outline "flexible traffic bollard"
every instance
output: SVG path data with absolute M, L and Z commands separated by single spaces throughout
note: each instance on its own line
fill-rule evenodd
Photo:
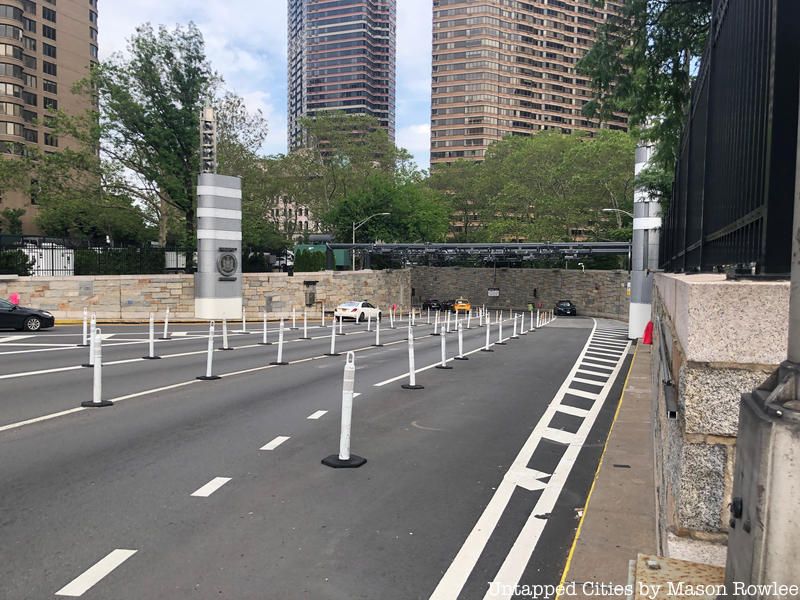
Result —
M 243 306 L 242 311 L 242 329 L 238 331 L 238 333 L 243 334 L 249 335 L 250 332 L 247 331 L 246 310 Z
M 390 322 L 390 329 L 395 329 L 394 314 L 394 312 L 391 308 L 389 312 Z
M 325 307 L 324 302 L 321 307 L 321 328 L 325 328 Z
M 229 351 L 234 349 L 229 346 L 228 339 L 228 335 L 227 320 L 223 319 L 222 324 L 223 322 L 222 329 L 222 337 L 223 341 L 222 346 L 218 349 L 224 351 Z
M 368 324 L 367 331 L 370 332 L 371 332 L 372 314 L 371 312 L 368 316 Z
M 292 309 L 292 325 L 291 329 L 293 330 L 297 330 L 296 319 L 296 309 L 294 306 Z
M 483 327 L 484 326 L 483 311 L 482 309 L 479 309 L 479 327 Z
M 540 311 L 537 307 L 536 314 L 536 327 L 537 329 L 541 327 L 541 316 Z
M 214 321 L 210 321 L 209 327 L 207 351 L 207 357 L 206 372 L 205 376 L 200 376 L 196 378 L 199 380 L 208 381 L 220 379 L 220 376 L 213 375 L 213 365 L 214 343 L 214 339 L 215 325 Z
M 82 343 L 78 346 L 83 347 L 88 346 L 88 307 L 85 307 L 83 310 L 82 336 Z
M 416 326 L 415 320 L 415 316 L 416 312 L 414 308 L 411 308 L 410 315 L 410 322 L 412 326 Z
M 472 310 L 470 309 L 467 314 L 467 328 L 468 330 L 471 329 L 471 322 L 472 314 Z
M 262 338 L 262 342 L 259 343 L 259 345 L 271 345 L 271 342 L 268 341 L 268 318 L 267 311 L 263 311 L 263 319 Z
M 489 317 L 487 316 L 485 327 L 486 327 L 485 332 L 485 347 L 480 351 L 485 352 L 493 352 L 493 349 L 491 349 L 490 337 L 491 323 Z
M 498 339 L 496 343 L 498 345 L 506 345 L 506 344 L 503 340 L 503 323 L 502 319 L 498 321 Z
M 81 403 L 82 407 L 94 408 L 112 406 L 113 402 L 106 400 L 102 400 L 102 337 L 100 328 L 93 330 L 93 337 L 95 340 L 94 348 L 93 371 L 93 399 L 90 401 L 85 401 Z
M 530 321 L 529 330 L 531 331 L 535 331 L 534 314 L 532 309 L 530 312 Z
M 442 334 L 441 339 L 441 364 L 436 366 L 437 369 L 452 369 L 452 367 L 447 365 L 446 352 L 446 340 L 447 336 Z
M 331 335 L 330 352 L 325 354 L 327 356 L 340 356 L 335 350 L 336 332 L 336 322 L 335 317 L 332 322 L 331 329 Z
M 163 335 L 162 340 L 170 340 L 168 327 L 169 325 L 169 321 L 170 309 L 168 306 L 165 311 L 165 317 L 164 322 Z
M 283 361 L 283 353 L 284 331 L 284 320 L 282 317 L 280 321 L 278 340 L 278 347 L 277 360 L 269 363 L 272 365 L 280 366 L 290 364 L 287 362 Z
M 303 336 L 299 339 L 305 340 L 309 340 L 311 339 L 308 334 L 308 333 L 307 310 L 304 310 L 303 317 Z
M 418 385 L 416 383 L 415 361 L 414 348 L 414 340 L 413 329 L 409 327 L 408 334 L 408 348 L 409 370 L 409 383 L 400 385 L 402 389 L 413 390 L 417 390 L 424 389 L 424 386 Z
M 144 359 L 151 360 L 160 359 L 160 356 L 155 356 L 154 345 L 154 340 L 155 336 L 154 332 L 155 328 L 154 321 L 154 314 L 151 312 L 149 315 L 149 321 L 148 356 L 143 357 Z
M 83 367 L 87 368 L 94 367 L 95 360 L 96 330 L 96 317 L 95 313 L 92 313 L 90 323 L 89 353 L 88 362 L 82 365 Z
M 426 324 L 429 325 L 431 324 L 430 317 L 430 307 L 428 307 L 427 310 L 427 319 Z
M 430 335 L 434 336 L 438 336 L 440 335 L 439 330 L 439 319 L 440 311 L 437 311 L 435 314 L 434 329 L 432 334 Z
M 518 339 L 518 335 L 517 331 L 518 327 L 518 316 L 514 314 L 513 319 L 513 330 L 511 338 L 514 339 Z
M 520 335 L 525 335 L 528 333 L 525 329 L 525 317 L 524 313 L 520 313 L 520 315 L 518 315 L 520 319 Z
M 445 333 L 450 333 L 450 322 L 451 312 L 448 310 L 446 313 L 446 326 Z
M 343 316 L 340 315 L 339 320 L 339 334 L 342 335 L 343 335 L 343 329 L 342 331 L 343 325 Z
M 461 360 L 459 361 L 469 360 L 469 357 L 464 356 L 463 347 L 463 326 L 459 325 L 458 330 L 458 354 L 455 358 L 455 360 Z
M 375 339 L 375 343 L 372 345 L 375 347 L 381 347 L 383 346 L 380 341 L 380 331 L 381 317 L 380 313 L 378 317 L 376 320 Z
M 322 464 L 334 468 L 357 468 L 362 466 L 368 461 L 364 458 L 350 453 L 352 412 L 354 393 L 355 365 L 354 352 L 350 351 L 347 355 L 344 371 L 342 391 L 342 405 L 340 446 L 338 455 L 330 455 L 322 460 Z

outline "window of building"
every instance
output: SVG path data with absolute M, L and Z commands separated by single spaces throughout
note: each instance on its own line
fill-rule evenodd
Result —
M 22 29 L 10 25 L 0 24 L 0 37 L 8 38 L 16 40 L 22 39 Z
M 90 55 L 92 59 L 98 59 L 98 48 L 95 44 L 91 44 L 89 45 L 90 51 Z
M 0 134 L 11 135 L 22 137 L 23 133 L 23 127 L 20 123 L 4 122 L 0 121 Z
M 37 82 L 37 77 L 33 75 L 25 74 L 24 76 L 26 85 L 27 87 L 36 88 L 37 86 L 38 80 Z
M 23 120 L 27 123 L 31 123 L 35 122 L 38 118 L 38 114 L 33 111 L 23 109 L 22 114 Z
M 98 33 L 97 29 L 96 29 L 92 27 L 89 28 L 90 32 L 90 38 L 93 42 L 98 40 Z
M 53 22 L 56 22 L 56 12 L 51 9 L 46 7 L 42 7 L 42 17 L 46 20 Z
M 0 17 L 21 21 L 23 18 L 22 14 L 22 10 L 16 7 L 7 5 L 0 5 Z
M 37 49 L 37 43 L 35 39 L 26 36 L 22 38 L 23 45 L 27 50 L 36 51 Z
M 38 98 L 37 94 L 35 94 L 22 90 L 21 97 L 25 104 L 33 106 L 38 106 Z
M 90 23 L 92 23 L 96 25 L 98 21 L 97 13 L 91 10 L 89 12 L 89 17 Z
M 0 102 L 0 114 L 5 115 L 11 116 L 15 116 L 19 117 L 22 113 L 22 108 L 20 105 L 8 102 Z
M 24 11 L 35 15 L 36 13 L 36 3 L 31 0 L 22 0 L 23 7 Z
M 45 79 L 43 79 L 43 91 L 54 94 L 58 94 L 58 89 L 57 82 Z
M 47 61 L 43 61 L 43 69 L 44 73 L 50 75 L 57 76 L 57 68 L 56 64 Z
M 44 144 L 48 146 L 58 147 L 58 137 L 52 133 L 44 132 Z
M 23 17 L 22 21 L 25 30 L 31 32 L 35 33 L 36 31 L 36 22 L 26 17 Z
M 12 84 L 8 83 L 4 83 L 0 82 L 0 95 L 10 96 L 12 97 L 21 98 L 22 92 L 22 86 Z
M 8 44 L 4 44 L 0 43 L 0 56 L 7 56 L 15 58 L 21 61 L 23 56 L 22 51 L 19 47 Z
M 42 36 L 52 40 L 56 40 L 56 32 L 55 28 L 43 24 L 42 29 Z
M 45 109 L 49 109 L 56 110 L 58 109 L 58 102 L 56 98 L 43 97 L 43 105 Z
M 27 142 L 31 142 L 38 143 L 38 133 L 36 130 L 24 129 L 23 136 Z
M 29 55 L 23 55 L 23 62 L 26 68 L 35 70 L 37 67 L 37 58 Z
M 4 63 L 0 63 L 0 75 L 8 77 L 12 77 L 23 80 L 24 76 L 23 71 L 21 66 Z
M 52 45 L 47 43 L 42 43 L 42 51 L 45 56 L 52 58 L 57 58 L 57 51 L 56 47 Z

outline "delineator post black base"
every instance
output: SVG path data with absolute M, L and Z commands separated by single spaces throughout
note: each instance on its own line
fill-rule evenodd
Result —
M 310 340 L 313 338 L 309 337 L 301 337 L 297 339 L 304 340 Z
M 489 349 L 483 348 L 485 349 L 481 349 L 481 352 L 495 352 L 491 349 Z
M 467 357 L 455 357 L 454 360 L 464 361 L 470 359 Z
M 342 354 L 338 353 L 324 353 L 325 356 L 329 356 L 334 357 L 339 356 Z
M 438 337 L 442 334 L 438 333 L 431 333 L 430 336 L 433 336 Z
M 145 356 L 141 358 L 145 360 L 157 360 L 162 358 L 159 356 Z
M 95 366 L 92 364 L 85 363 L 81 365 L 81 367 L 86 368 L 92 368 Z
M 452 366 L 438 365 L 434 368 L 438 369 L 449 370 L 454 368 Z
M 385 345 L 383 344 L 372 344 L 373 347 L 382 347 Z
M 501 345 L 499 346 L 506 345 L 508 344 L 505 342 L 495 342 L 495 345 Z
M 259 342 L 258 345 L 266 346 L 271 345 L 273 345 L 273 343 L 271 342 Z
M 235 349 L 232 347 L 224 348 L 226 347 L 219 347 L 215 349 L 218 351 L 231 351 Z
M 419 390 L 424 389 L 424 386 L 418 385 L 402 384 L 401 387 L 402 389 L 411 390 Z
M 322 459 L 321 463 L 326 466 L 333 468 L 358 468 L 366 464 L 367 459 L 356 455 L 351 455 L 349 459 L 345 460 L 340 459 L 337 455 L 334 454 Z
M 284 366 L 289 364 L 289 363 L 284 361 L 278 362 L 279 361 L 274 361 L 269 363 L 270 365 L 279 366 Z
M 211 376 L 199 376 L 195 378 L 198 380 L 205 381 L 209 381 L 221 379 L 221 377 L 219 376 L 213 375 Z
M 105 400 L 98 403 L 91 401 L 85 401 L 81 403 L 81 407 L 92 408 L 96 408 L 112 406 L 115 404 L 109 400 Z
M 90 345 L 88 344 L 76 344 L 76 347 L 87 347 Z

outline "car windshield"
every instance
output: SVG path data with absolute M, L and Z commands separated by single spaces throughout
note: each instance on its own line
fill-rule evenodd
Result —
M 563 307 L 567 307 L 572 305 L 573 304 L 569 301 L 563 301 L 563 300 L 558 302 L 558 305 Z
M 0 308 L 8 309 L 12 307 L 12 304 L 6 300 L 0 299 Z
M 351 302 L 346 302 L 341 304 L 340 306 L 345 307 L 350 307 L 350 308 L 354 307 L 358 307 L 360 304 L 360 302 L 350 301 Z

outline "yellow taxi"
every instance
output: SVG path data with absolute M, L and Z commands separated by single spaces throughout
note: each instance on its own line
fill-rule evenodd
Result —
M 468 313 L 471 309 L 471 303 L 466 299 L 461 297 L 454 301 L 453 307 L 453 311 L 459 313 Z

